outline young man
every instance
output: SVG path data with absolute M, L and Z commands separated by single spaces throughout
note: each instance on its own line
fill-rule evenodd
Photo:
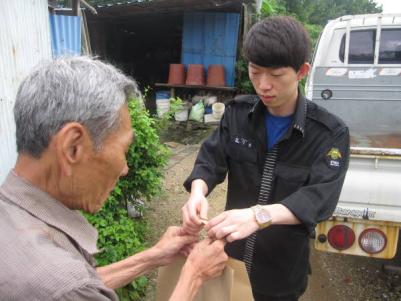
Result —
M 225 238 L 229 243 L 225 248 L 229 256 L 243 260 L 249 273 L 255 300 L 297 300 L 307 287 L 309 248 L 309 237 L 317 223 L 330 217 L 337 203 L 348 165 L 349 147 L 349 131 L 341 120 L 303 97 L 298 88 L 299 83 L 309 72 L 310 38 L 299 22 L 289 17 L 272 17 L 257 23 L 248 33 L 244 46 L 245 55 L 249 62 L 249 75 L 257 94 L 253 96 L 242 96 L 232 101 L 228 106 L 218 129 L 203 143 L 193 170 L 184 185 L 191 194 L 183 209 L 184 228 L 191 233 L 199 231 L 202 225 L 202 219 L 206 218 L 208 205 L 206 197 L 216 185 L 222 182 L 228 172 L 228 187 L 226 211 L 209 221 L 205 227 L 210 237 Z

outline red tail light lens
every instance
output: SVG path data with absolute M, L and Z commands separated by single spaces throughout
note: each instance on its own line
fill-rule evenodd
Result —
M 378 229 L 373 228 L 369 228 L 369 229 L 364 230 L 359 237 L 359 244 L 362 250 L 364 250 L 366 253 L 373 254 L 379 253 L 383 251 L 386 246 L 387 242 L 387 239 L 384 233 Z
M 328 241 L 330 245 L 334 248 L 338 250 L 345 250 L 351 247 L 353 244 L 355 240 L 355 235 L 353 231 L 350 227 L 343 225 L 336 225 L 329 230 L 328 235 Z

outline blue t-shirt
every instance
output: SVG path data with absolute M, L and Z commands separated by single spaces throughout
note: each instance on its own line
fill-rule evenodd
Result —
M 265 117 L 265 123 L 267 139 L 267 145 L 269 152 L 273 147 L 286 132 L 292 123 L 293 115 L 285 116 L 275 116 L 271 114 L 266 110 Z

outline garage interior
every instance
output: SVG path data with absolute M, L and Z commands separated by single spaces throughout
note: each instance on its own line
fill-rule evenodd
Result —
M 97 7 L 97 15 L 86 13 L 92 51 L 93 54 L 112 63 L 137 80 L 141 91 L 151 88 L 146 98 L 150 99 L 154 98 L 153 84 L 167 82 L 170 63 L 181 63 L 183 31 L 183 20 L 185 12 L 203 11 L 222 12 L 243 12 L 243 1 L 190 0 L 186 1 L 169 1 L 154 1 Z

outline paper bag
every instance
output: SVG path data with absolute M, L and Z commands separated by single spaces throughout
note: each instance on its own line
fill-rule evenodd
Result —
M 198 292 L 194 300 L 195 301 L 252 301 L 253 299 L 251 287 L 244 263 L 238 260 L 231 258 L 227 261 L 227 265 L 221 276 L 205 282 Z M 167 266 L 159 268 L 157 287 L 156 301 L 167 301 L 171 295 L 179 278 L 180 273 L 185 261 L 185 257 L 180 257 L 173 263 Z

